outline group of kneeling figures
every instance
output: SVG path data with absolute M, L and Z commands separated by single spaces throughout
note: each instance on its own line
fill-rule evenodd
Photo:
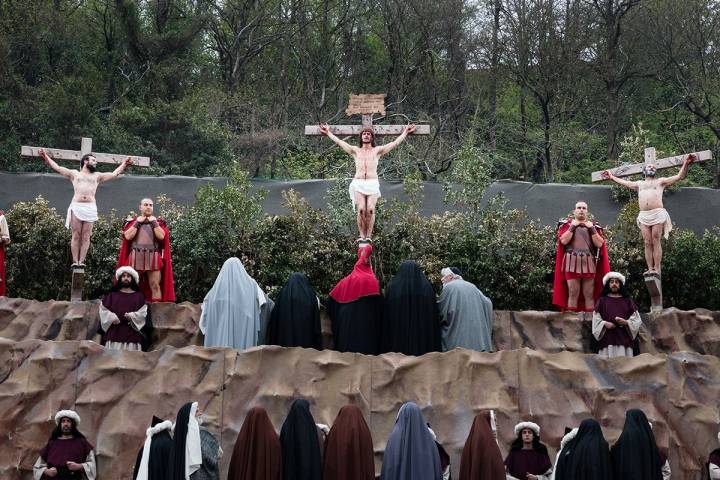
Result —
M 381 480 L 446 480 L 454 477 L 463 480 L 666 480 L 672 478 L 667 454 L 657 447 L 651 424 L 642 409 L 627 410 L 623 429 L 616 443 L 610 447 L 598 422 L 592 418 L 584 419 L 577 428 L 567 429 L 553 462 L 540 438 L 540 425 L 526 420 L 514 426 L 515 438 L 504 461 L 497 440 L 496 418 L 492 410 L 481 411 L 474 419 L 462 452 L 459 470 L 451 469 L 449 456 L 438 440 L 417 404 L 409 401 L 401 406 L 383 452 L 380 476 Z M 278 435 L 266 410 L 258 406 L 249 409 L 235 442 L 226 476 L 220 474 L 219 464 L 223 453 L 215 436 L 203 426 L 203 415 L 196 402 L 187 403 L 179 409 L 175 423 L 154 417 L 133 469 L 133 480 L 320 480 L 375 480 L 375 454 L 370 430 L 360 408 L 351 404 L 341 408 L 331 428 L 315 422 L 308 401 L 298 398 L 292 403 Z M 61 410 L 55 417 L 56 427 L 34 466 L 34 480 L 45 478 L 83 478 L 94 480 L 97 475 L 94 448 L 78 429 L 81 417 L 73 410 Z M 710 479 L 720 479 L 720 448 L 710 454 L 707 466 Z

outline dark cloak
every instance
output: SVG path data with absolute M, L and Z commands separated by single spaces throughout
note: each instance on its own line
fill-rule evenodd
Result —
M 506 478 L 504 465 L 501 453 L 493 434 L 490 423 L 490 411 L 484 411 L 477 415 L 474 420 L 462 452 L 459 479 L 464 480 L 502 480 Z
M 375 480 L 373 443 L 370 431 L 360 409 L 354 405 L 347 405 L 342 407 L 327 437 L 325 448 L 324 463 L 324 480 Z
M 331 320 L 334 345 L 334 350 L 341 352 L 349 352 L 375 355 L 379 353 L 380 335 L 380 326 L 382 321 L 383 299 L 381 295 L 362 296 L 356 300 L 346 303 L 338 302 L 331 297 L 328 298 L 327 309 Z
M 428 352 L 441 350 L 441 337 L 439 316 L 435 293 L 431 284 L 417 264 L 413 261 L 407 260 L 402 263 L 397 273 L 391 281 L 387 289 L 383 315 L 381 352 L 398 352 L 403 354 L 420 356 Z
M 309 409 L 309 403 L 303 399 L 298 399 L 293 402 L 281 429 L 280 440 L 282 451 L 282 480 L 322 480 L 322 464 L 318 432 L 315 422 Z
M 322 349 L 322 339 L 319 308 L 317 296 L 308 279 L 304 274 L 295 272 L 291 274 L 288 280 L 280 292 L 271 313 L 265 343 L 271 345 L 278 345 L 288 347 L 300 347 Z
M 265 409 L 261 407 L 253 407 L 247 414 L 237 438 L 231 458 L 227 479 L 232 480 L 280 480 L 282 473 L 282 457 L 280 440 Z
M 169 477 L 168 467 L 170 452 L 173 442 L 172 437 L 169 430 L 164 430 L 153 435 L 151 442 L 148 464 L 148 480 L 167 480 Z M 140 448 L 137 457 L 135 467 L 133 471 L 133 480 L 137 478 L 144 448 L 144 446 Z M 158 424 L 164 421 L 154 415 L 150 427 L 154 427 Z
M 441 462 L 436 444 L 428 428 L 422 412 L 415 403 L 407 402 L 400 408 L 395 425 L 388 439 L 383 457 L 381 480 L 442 480 Z
M 637 480 L 662 480 L 661 461 L 653 432 L 644 413 L 638 409 L 627 410 L 623 431 L 611 450 L 614 477 L 618 479 Z
M 583 420 L 580 425 L 576 436 L 565 445 L 557 462 L 555 474 L 555 480 L 613 480 L 612 465 L 608 444 L 603 435 L 600 425 L 593 418 Z
M 192 406 L 191 401 L 182 406 L 178 412 L 176 419 L 173 442 L 169 457 L 168 480 L 185 480 L 185 454 L 189 419 Z

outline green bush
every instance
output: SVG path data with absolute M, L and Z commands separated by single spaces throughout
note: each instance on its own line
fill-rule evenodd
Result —
M 314 209 L 294 191 L 285 192 L 286 216 L 261 215 L 261 194 L 251 194 L 246 175 L 234 167 L 227 186 L 217 189 L 210 186 L 200 189 L 195 204 L 181 208 L 160 197 L 158 212 L 170 222 L 177 300 L 199 302 L 210 289 L 223 262 L 230 256 L 240 256 L 249 273 L 273 296 L 293 271 L 305 272 L 320 297 L 325 297 L 338 280 L 349 273 L 356 258 L 354 218 L 347 198 L 345 181 L 339 181 L 329 194 L 329 209 Z M 451 213 L 427 218 L 421 215 L 422 185 L 418 175 L 410 175 L 404 184 L 408 202 L 383 202 L 378 212 L 373 266 L 383 288 L 387 286 L 402 260 L 415 259 L 439 291 L 440 268 L 457 265 L 465 278 L 474 283 L 493 300 L 496 309 L 527 310 L 550 310 L 556 241 L 555 226 L 543 226 L 529 220 L 525 211 L 508 209 L 502 197 L 494 199 L 483 208 L 472 208 L 470 212 Z M 69 231 L 64 228 L 64 216 L 49 207 L 41 196 L 34 202 L 17 203 L 7 215 L 13 241 L 8 250 L 8 288 L 11 296 L 43 300 L 68 298 L 70 278 Z M 664 246 L 664 305 L 687 309 L 698 307 L 720 309 L 720 230 L 707 231 L 702 237 L 676 228 Z M 622 210 L 615 225 L 607 230 L 611 268 L 626 275 L 632 296 L 644 311 L 650 306 L 642 275 L 645 268 L 642 239 L 635 223 L 638 209 L 636 200 L 629 201 Z M 109 287 L 117 256 L 123 219 L 113 213 L 96 223 L 85 282 L 85 295 L 94 299 Z

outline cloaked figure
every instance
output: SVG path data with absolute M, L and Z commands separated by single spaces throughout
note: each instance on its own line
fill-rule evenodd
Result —
M 248 411 L 236 441 L 230 462 L 227 480 L 280 480 L 282 475 L 282 457 L 280 440 L 265 409 L 261 407 L 253 407 Z
M 428 427 L 425 419 L 419 407 L 414 402 L 407 402 L 399 409 L 395 425 L 388 439 L 383 457 L 381 480 L 442 480 L 442 470 L 441 461 L 436 443 Z
M 265 343 L 271 345 L 278 345 L 286 347 L 296 347 L 313 348 L 317 350 L 322 350 L 322 339 L 319 304 L 319 300 L 306 275 L 296 272 L 291 274 L 288 280 L 281 290 L 270 316 Z
M 379 354 L 380 323 L 382 319 L 383 300 L 380 292 L 379 283 L 374 273 L 371 263 L 371 256 L 373 249 L 372 244 L 361 244 L 358 250 L 358 258 L 351 273 L 340 281 L 329 294 L 328 307 L 328 312 L 332 322 L 334 349 L 338 351 L 371 354 Z
M 150 428 L 146 429 L 146 439 L 143 446 L 138 453 L 133 474 L 133 480 L 166 480 L 169 478 L 168 467 L 170 452 L 173 444 L 173 440 L 171 434 L 173 427 L 173 423 L 168 420 L 165 421 L 153 415 Z
M 282 480 L 322 480 L 322 474 L 321 435 L 309 408 L 309 403 L 303 399 L 298 399 L 293 402 L 281 429 L 280 438 L 282 453 Z
M 608 444 L 603 435 L 601 427 L 596 420 L 589 418 L 582 421 L 579 427 L 564 437 L 557 458 L 557 462 L 554 468 L 554 480 L 613 480 L 613 468 Z
M 429 352 L 441 350 L 441 333 L 439 313 L 435 293 L 431 284 L 416 262 L 407 259 L 401 264 L 399 269 L 387 288 L 383 315 L 381 352 L 398 352 L 407 355 L 419 356 Z
M 370 431 L 360 409 L 354 405 L 345 405 L 340 410 L 327 437 L 325 446 L 324 465 L 324 480 L 375 480 L 373 443 Z
M 485 410 L 479 413 L 474 420 L 462 452 L 459 480 L 505 480 L 505 468 L 502 457 L 496 438 L 496 429 L 494 425 L 493 412 Z
M 663 469 L 667 460 L 660 453 L 650 423 L 643 411 L 636 409 L 627 410 L 623 431 L 615 444 L 611 447 L 611 455 L 615 479 L 650 480 L 663 480 Z

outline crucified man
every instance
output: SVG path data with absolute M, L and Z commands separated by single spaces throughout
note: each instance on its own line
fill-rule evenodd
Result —
M 70 228 L 72 233 L 71 240 L 71 253 L 73 260 L 73 267 L 79 266 L 84 267 L 85 258 L 90 245 L 90 240 L 94 223 L 98 218 L 95 196 L 98 185 L 103 182 L 116 178 L 124 171 L 127 166 L 133 163 L 130 157 L 123 161 L 113 172 L 107 173 L 97 172 L 97 159 L 91 154 L 87 154 L 82 157 L 79 171 L 59 166 L 43 149 L 39 149 L 39 153 L 48 166 L 71 181 L 74 189 L 74 194 L 66 216 L 66 228 Z
M 355 175 L 349 187 L 349 192 L 354 210 L 357 204 L 357 223 L 361 242 L 370 242 L 375 220 L 375 207 L 378 199 L 381 195 L 379 185 L 377 170 L 379 159 L 404 141 L 407 136 L 415 131 L 417 125 L 411 124 L 406 126 L 402 133 L 393 141 L 379 146 L 375 146 L 374 131 L 370 128 L 364 129 L 360 134 L 360 146 L 353 146 L 335 136 L 326 124 L 320 124 L 319 127 L 322 134 L 327 136 L 355 160 Z
M 662 197 L 665 188 L 685 178 L 689 165 L 695 161 L 696 157 L 690 153 L 685 159 L 677 175 L 661 178 L 656 178 L 657 169 L 654 164 L 648 163 L 643 169 L 644 180 L 638 181 L 630 181 L 617 177 L 607 170 L 602 173 L 603 177 L 638 192 L 639 206 L 640 210 L 637 220 L 637 224 L 641 231 L 644 242 L 644 253 L 648 269 L 645 274 L 652 274 L 661 275 L 662 246 L 661 239 L 662 234 L 667 239 L 672 227 L 672 223 L 668 212 L 664 209 Z

